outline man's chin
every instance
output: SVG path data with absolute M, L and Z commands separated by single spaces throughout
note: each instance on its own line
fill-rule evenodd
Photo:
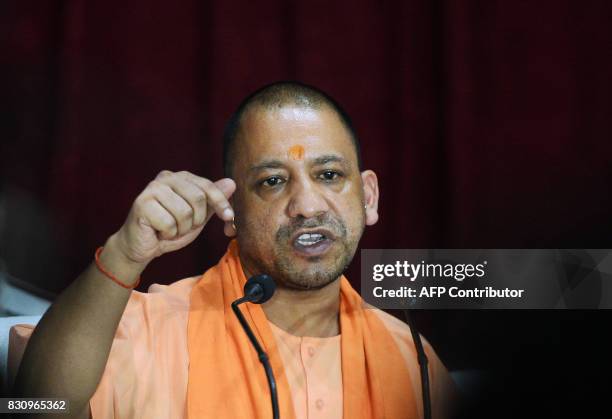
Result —
M 331 264 L 325 264 L 320 261 L 317 263 L 312 262 L 308 263 L 297 261 L 284 267 L 290 266 L 290 269 L 279 269 L 280 282 L 288 288 L 303 290 L 314 290 L 323 288 L 337 280 L 342 275 L 343 271 L 342 267 L 335 266 Z M 333 261 L 337 263 L 337 259 Z
M 283 249 L 283 251 L 277 253 L 275 267 L 281 283 L 288 288 L 304 290 L 314 290 L 323 288 L 338 279 L 343 273 L 350 260 L 338 241 L 329 250 L 321 255 L 305 255 L 299 252 L 295 252 L 292 247 Z
M 290 289 L 301 291 L 310 291 L 322 289 L 333 283 L 339 279 L 340 275 L 336 276 L 327 278 L 321 278 L 317 277 L 311 278 L 296 278 L 294 277 L 290 278 L 286 278 L 282 281 L 282 285 Z

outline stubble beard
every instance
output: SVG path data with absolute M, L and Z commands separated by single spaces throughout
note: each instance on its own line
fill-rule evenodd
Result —
M 272 276 L 278 286 L 304 291 L 321 289 L 337 280 L 350 265 L 365 227 L 365 213 L 362 217 L 364 222 L 354 231 L 350 231 L 343 222 L 326 214 L 320 217 L 293 221 L 290 225 L 280 227 L 274 236 L 274 245 L 271 254 L 248 258 L 257 273 L 265 273 Z M 311 257 L 306 260 L 306 267 L 298 268 L 295 263 L 298 256 L 294 254 L 293 245 L 290 239 L 299 228 L 315 228 L 323 227 L 333 232 L 335 236 L 335 241 L 332 245 L 335 249 L 322 256 Z M 251 246 L 257 247 L 256 241 L 252 241 Z M 304 265 L 304 259 L 300 258 L 300 264 Z
M 322 220 L 313 219 L 304 221 L 298 225 L 280 227 L 276 235 L 275 240 L 272 275 L 279 285 L 296 290 L 314 290 L 323 288 L 337 280 L 349 266 L 355 254 L 359 240 L 363 231 L 363 225 L 358 231 L 351 234 L 342 221 L 328 217 L 322 217 Z M 328 254 L 306 258 L 306 267 L 298 268 L 295 263 L 296 257 L 293 253 L 293 248 L 290 238 L 299 228 L 316 228 L 323 227 L 332 231 L 336 236 L 332 247 L 339 248 Z
M 297 290 L 313 290 L 323 288 L 338 279 L 346 269 L 352 260 L 353 255 L 343 246 L 344 250 L 341 257 L 332 259 L 332 262 L 324 265 L 325 262 L 322 257 L 310 257 L 307 262 L 308 266 L 299 270 L 294 263 L 294 258 L 283 252 L 276 254 L 274 260 L 273 276 L 281 286 Z

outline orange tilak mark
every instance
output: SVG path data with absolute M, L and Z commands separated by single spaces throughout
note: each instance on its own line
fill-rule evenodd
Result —
M 304 147 L 301 145 L 295 145 L 291 147 L 290 147 L 288 151 L 288 156 L 294 160 L 302 160 L 304 157 Z

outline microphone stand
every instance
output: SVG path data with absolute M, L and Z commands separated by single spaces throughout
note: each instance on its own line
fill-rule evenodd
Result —
M 404 309 L 402 311 L 408 325 L 409 325 L 417 353 L 417 357 L 420 369 L 422 389 L 422 394 L 424 415 L 424 419 L 431 419 L 431 405 L 430 390 L 428 368 L 428 360 L 423 347 L 421 339 L 408 310 Z
M 239 308 L 238 305 L 252 300 L 252 296 L 246 295 L 231 303 L 231 307 L 257 353 L 260 361 L 264 368 L 266 375 L 270 391 L 273 414 L 273 419 L 279 419 L 279 409 L 276 383 L 270 363 L 267 355 L 257 340 L 250 327 Z

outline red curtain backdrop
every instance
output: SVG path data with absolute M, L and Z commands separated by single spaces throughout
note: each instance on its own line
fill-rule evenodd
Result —
M 161 169 L 187 170 L 212 179 L 221 177 L 221 134 L 225 121 L 242 98 L 263 84 L 282 79 L 296 79 L 322 88 L 343 104 L 354 120 L 362 145 L 365 165 L 378 173 L 381 189 L 380 224 L 366 230 L 362 248 L 612 247 L 612 151 L 610 118 L 612 90 L 612 1 L 386 1 L 283 1 L 247 2 L 217 1 L 31 1 L 2 2 L 1 104 L 2 180 L 26 191 L 45 208 L 57 233 L 56 244 L 65 256 L 65 276 L 45 279 L 51 288 L 62 289 L 90 262 L 95 248 L 120 227 L 134 198 Z M 220 223 L 215 220 L 192 246 L 154 262 L 145 273 L 142 289 L 153 282 L 166 283 L 201 272 L 216 261 L 227 246 Z M 458 331 L 472 318 L 466 313 L 429 331 L 463 339 Z M 359 258 L 350 269 L 353 282 L 359 284 Z M 542 322 L 543 337 L 552 330 Z M 566 327 L 557 320 L 552 329 Z M 435 322 L 435 313 L 424 322 Z
M 379 174 L 381 189 L 381 223 L 367 230 L 361 247 L 512 247 L 611 246 L 610 232 L 612 203 L 609 191 L 612 182 L 610 109 L 612 62 L 610 54 L 612 5 L 608 2 L 531 1 L 443 2 L 419 1 L 373 2 L 278 1 L 274 2 L 148 2 L 22 1 L 3 4 L 2 98 L 6 122 L 0 131 L 4 143 L 2 161 L 4 180 L 25 187 L 45 205 L 60 228 L 70 270 L 66 283 L 88 263 L 95 248 L 120 226 L 135 196 L 161 169 L 186 170 L 214 179 L 221 176 L 221 131 L 228 116 L 244 96 L 261 85 L 278 79 L 297 79 L 321 87 L 339 100 L 353 117 L 361 139 L 365 164 Z M 193 246 L 155 262 L 144 280 L 166 283 L 201 271 L 216 260 L 227 244 L 217 222 Z

